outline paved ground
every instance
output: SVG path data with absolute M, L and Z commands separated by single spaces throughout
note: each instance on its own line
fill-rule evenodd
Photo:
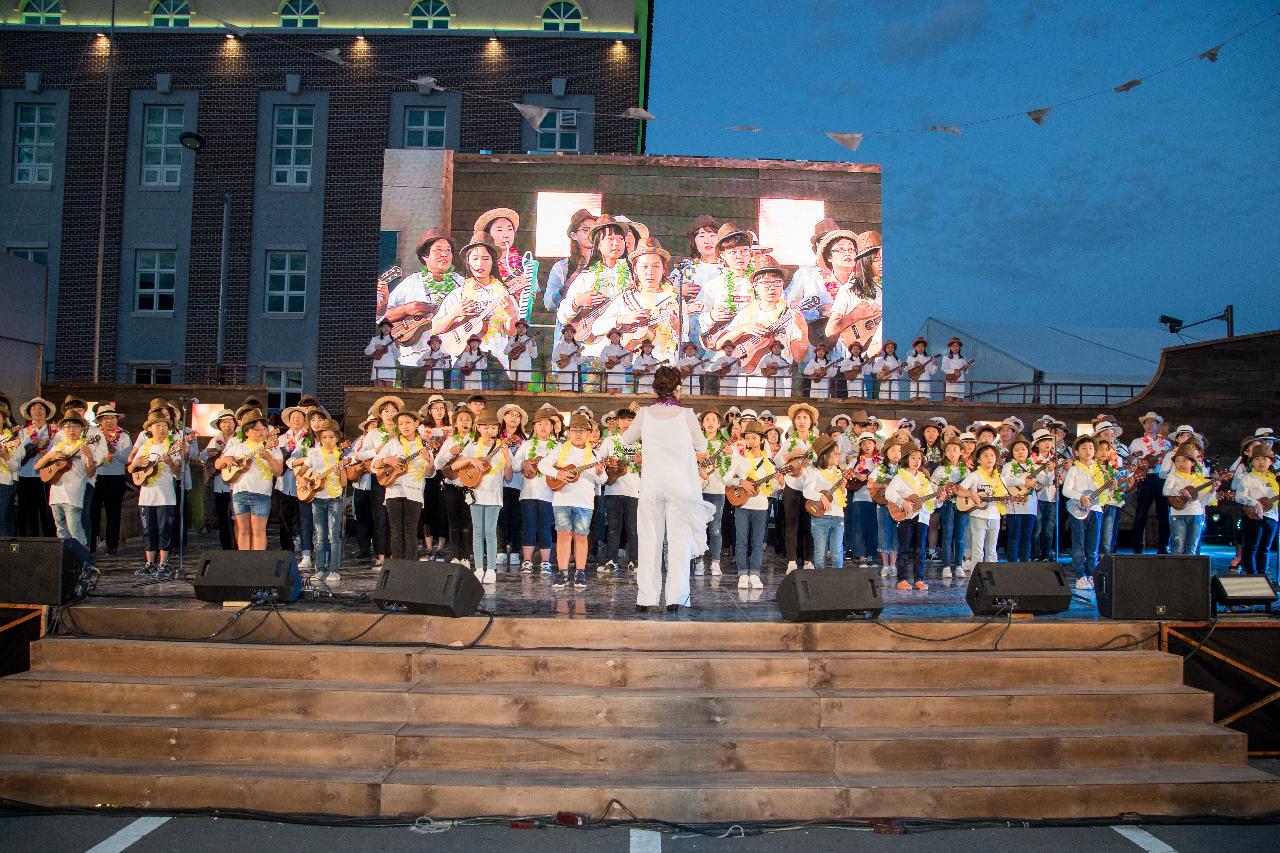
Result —
M 70 851 L 149 853 L 218 853 L 269 850 L 273 853 L 348 853 L 352 851 L 435 851 L 453 853 L 502 850 L 508 853 L 578 852 L 659 853 L 663 851 L 736 851 L 740 853 L 770 853 L 783 850 L 826 851 L 891 851 L 895 853 L 947 853 L 961 849 L 1061 853 L 1064 849 L 1106 853 L 1172 852 L 1182 853 L 1271 853 L 1280 848 L 1280 826 L 1162 826 L 1122 827 L 1122 832 L 1110 827 L 1025 829 L 1021 828 L 952 829 L 893 836 L 875 834 L 866 830 L 816 829 L 786 831 L 745 838 L 720 839 L 666 835 L 623 829 L 590 831 L 554 830 L 534 831 L 492 827 L 458 827 L 439 834 L 422 835 L 405 828 L 333 828 L 205 818 L 173 818 L 129 844 L 131 838 L 159 819 L 138 825 L 133 818 L 91 817 L 10 818 L 0 822 L 0 849 L 30 853 L 66 853 Z

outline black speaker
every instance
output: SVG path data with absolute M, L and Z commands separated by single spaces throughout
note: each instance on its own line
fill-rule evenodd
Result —
M 841 621 L 856 615 L 874 619 L 881 613 L 883 606 L 878 574 L 874 569 L 795 571 L 785 576 L 776 593 L 775 600 L 783 619 L 790 622 Z
M 1277 591 L 1269 577 L 1264 575 L 1226 575 L 1212 577 L 1212 595 L 1214 603 L 1221 606 L 1246 606 L 1265 605 L 1267 612 L 1271 612 L 1273 605 L 1278 599 Z
M 83 594 L 82 579 L 84 564 L 75 552 L 75 547 L 71 542 L 53 538 L 0 538 L 0 603 L 59 606 Z
M 1098 613 L 1105 618 L 1128 620 L 1208 620 L 1212 613 L 1210 582 L 1211 575 L 1209 558 L 1196 556 L 1148 555 L 1103 555 L 1094 580 Z
M 974 615 L 985 616 L 1007 613 L 1051 614 L 1064 612 L 1069 608 L 1072 596 L 1071 587 L 1059 566 L 1043 563 L 1004 563 L 984 562 L 977 564 L 970 577 L 966 591 L 966 600 Z
M 251 601 L 274 594 L 279 602 L 292 603 L 301 596 L 302 582 L 293 552 L 284 550 L 264 551 L 218 551 L 211 557 L 202 560 L 194 577 L 194 589 L 197 599 L 213 602 L 236 601 Z
M 475 612 L 484 596 L 484 588 L 471 570 L 462 566 L 441 562 L 423 562 L 401 559 L 386 560 L 371 596 L 381 609 L 423 615 L 458 617 L 469 616 Z

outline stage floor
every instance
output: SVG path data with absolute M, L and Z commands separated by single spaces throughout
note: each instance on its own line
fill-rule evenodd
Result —
M 598 576 L 590 571 L 587 589 L 552 589 L 549 577 L 520 575 L 517 566 L 499 574 L 497 584 L 487 587 L 482 606 L 499 616 L 562 619 L 652 619 L 713 622 L 781 622 L 773 597 L 785 572 L 785 560 L 768 553 L 762 575 L 764 590 L 740 590 L 729 563 L 724 575 L 691 578 L 692 606 L 674 613 L 636 614 L 636 583 L 633 575 Z M 87 606 L 134 607 L 151 605 L 168 609 L 204 608 L 221 610 L 221 605 L 197 601 L 189 584 L 177 581 L 157 582 L 135 577 L 133 572 L 142 565 L 142 556 L 138 546 L 122 547 L 116 556 L 98 555 L 102 577 Z M 944 620 L 949 621 L 982 620 L 973 616 L 965 601 L 966 580 L 939 578 L 940 565 L 929 564 L 927 591 L 893 589 L 893 581 L 885 581 L 883 619 L 910 621 Z M 309 592 L 289 608 L 319 612 L 372 612 L 377 609 L 368 596 L 378 578 L 369 559 L 351 558 L 344 563 L 341 584 L 332 591 Z M 1099 617 L 1091 593 L 1078 593 L 1065 613 L 1038 619 L 1097 621 Z M 204 556 L 220 551 L 215 535 L 191 535 L 185 565 L 191 574 Z M 1205 547 L 1215 573 L 1225 572 L 1234 552 L 1222 546 Z

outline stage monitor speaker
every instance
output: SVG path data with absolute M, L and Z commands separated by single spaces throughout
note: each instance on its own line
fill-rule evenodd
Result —
M 1269 577 L 1264 575 L 1214 576 L 1212 582 L 1212 595 L 1214 603 L 1220 606 L 1245 606 L 1266 605 L 1268 613 L 1278 598 L 1277 592 Z
M 263 551 L 218 551 L 211 557 L 202 560 L 194 576 L 194 589 L 197 599 L 213 602 L 260 600 L 274 595 L 279 603 L 292 603 L 302 595 L 302 581 L 293 552 L 284 550 Z
M 19 538 L 0 538 L 0 603 L 59 606 L 83 594 L 83 577 L 84 563 L 76 555 L 70 542 L 54 538 Z
M 1210 562 L 1208 557 L 1161 555 L 1103 555 L 1094 580 L 1098 614 L 1106 618 L 1125 620 L 1177 620 L 1200 621 L 1209 619 L 1212 612 L 1210 592 Z
M 839 570 L 795 571 L 785 576 L 776 593 L 775 600 L 783 619 L 790 622 L 841 621 L 857 616 L 874 619 L 878 617 L 884 606 L 877 572 L 873 569 Z
M 386 560 L 371 596 L 381 610 L 400 611 L 421 615 L 456 617 L 470 616 L 477 610 L 484 595 L 483 587 L 472 571 L 466 567 L 442 562 L 423 562 L 401 559 Z
M 989 616 L 1006 613 L 1052 614 L 1064 612 L 1069 608 L 1072 595 L 1071 588 L 1060 567 L 1055 564 L 1028 562 L 1002 563 L 985 562 L 977 564 L 970 577 L 966 591 L 966 600 L 974 615 Z

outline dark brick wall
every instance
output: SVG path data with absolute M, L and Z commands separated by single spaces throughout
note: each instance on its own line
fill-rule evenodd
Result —
M 368 334 L 369 296 L 377 272 L 382 153 L 387 141 L 389 93 L 416 88 L 399 80 L 430 73 L 445 87 L 475 92 L 462 98 L 461 150 L 519 152 L 522 116 L 502 101 L 519 101 L 525 93 L 549 93 L 551 77 L 567 77 L 567 94 L 592 94 L 600 113 L 620 113 L 637 102 L 639 87 L 639 46 L 629 38 L 621 52 L 612 39 L 502 36 L 503 59 L 493 61 L 486 36 L 369 35 L 367 52 L 354 51 L 352 35 L 270 33 L 271 42 L 252 35 L 233 44 L 220 32 L 118 32 L 111 120 L 114 131 L 108 156 L 107 221 L 101 358 L 104 378 L 114 374 L 120 243 L 129 90 L 154 88 L 156 73 L 171 73 L 174 88 L 200 91 L 199 130 L 209 143 L 197 162 L 193 207 L 192 253 L 188 263 L 187 362 L 211 362 L 215 359 L 219 257 L 223 194 L 231 192 L 233 205 L 225 361 L 243 363 L 245 355 L 258 91 L 284 89 L 286 73 L 301 73 L 304 88 L 326 90 L 330 98 L 320 319 L 319 397 L 336 405 L 343 386 L 366 379 L 369 365 L 361 353 Z M 71 90 L 58 327 L 59 375 L 89 376 L 92 354 L 102 149 L 106 118 L 105 49 L 93 30 L 37 32 L 0 29 L 0 87 L 22 88 L 24 72 L 42 72 L 44 88 Z M 595 146 L 599 153 L 633 153 L 637 136 L 636 121 L 596 117 Z M 338 47 L 349 64 L 339 67 L 296 48 L 317 51 Z

